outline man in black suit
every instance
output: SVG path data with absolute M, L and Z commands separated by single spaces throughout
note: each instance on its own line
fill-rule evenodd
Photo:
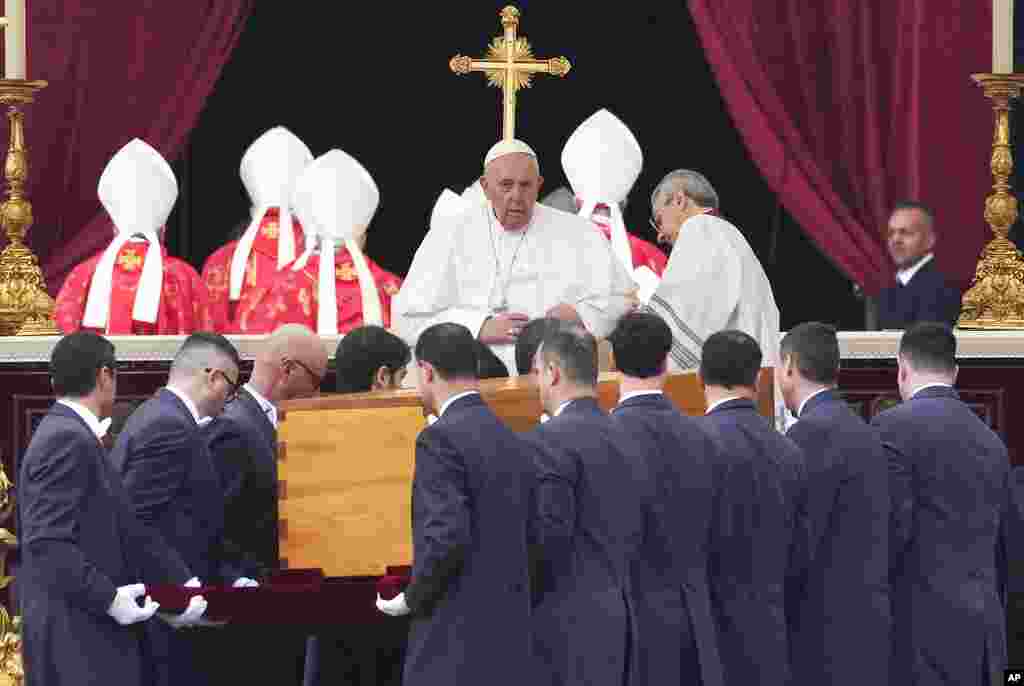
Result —
M 425 409 L 440 418 L 421 432 L 417 440 L 412 495 L 414 561 L 411 582 L 405 592 L 390 600 L 377 599 L 378 608 L 389 615 L 412 615 L 403 681 L 406 686 L 476 686 L 480 684 L 519 686 L 536 682 L 531 640 L 529 571 L 527 538 L 532 476 L 531 447 L 496 417 L 478 393 L 476 341 L 473 334 L 460 324 L 444 323 L 429 327 L 419 336 L 415 349 L 418 387 Z
M 950 328 L 940 324 L 924 323 L 909 328 L 902 337 L 897 359 L 899 392 L 905 402 L 873 418 L 895 461 L 893 550 L 891 572 L 894 595 L 893 684 L 956 684 L 965 686 L 1000 683 L 1007 659 L 1005 629 L 1006 567 L 1002 557 L 1013 498 L 1007 449 L 1001 439 L 962 402 L 953 386 L 956 375 L 956 340 Z
M 627 681 L 630 615 L 633 610 L 629 603 L 631 562 L 640 554 L 653 496 L 647 467 L 628 437 L 599 406 L 597 400 L 598 355 L 595 337 L 578 325 L 564 323 L 546 333 L 534 360 L 541 402 L 550 419 L 531 434 L 538 444 L 538 478 L 534 532 L 540 551 L 534 590 L 534 630 L 543 683 L 619 686 Z
M 718 459 L 715 445 L 694 419 L 683 415 L 663 393 L 672 341 L 672 330 L 654 313 L 638 312 L 625 315 L 610 336 L 616 366 L 622 374 L 619 403 L 612 413 L 613 421 L 629 434 L 645 458 L 655 497 L 651 520 L 640 555 L 631 564 L 635 624 L 631 631 L 631 684 L 673 683 L 713 685 L 723 683 L 714 621 L 711 613 L 707 576 L 708 548 L 712 518 L 714 462 Z
M 50 364 L 51 382 L 58 399 L 36 429 L 21 462 L 18 484 L 18 527 L 21 544 L 20 597 L 24 665 L 27 683 L 37 686 L 81 685 L 86 686 L 143 686 L 149 678 L 142 648 L 144 624 L 159 607 L 145 595 L 144 579 L 154 583 L 184 583 L 193 575 L 178 555 L 138 524 L 122 489 L 119 476 L 110 469 L 101 441 L 116 395 L 116 367 L 114 345 L 94 333 L 80 332 L 65 337 L 55 345 Z
M 339 341 L 335 352 L 336 389 L 340 393 L 354 393 L 401 388 L 407 374 L 407 367 L 411 359 L 411 350 L 405 341 L 380 326 L 366 325 L 352 330 Z
M 197 578 L 193 584 L 234 583 L 240 575 L 226 560 L 222 548 L 224 528 L 224 493 L 201 427 L 210 422 L 239 391 L 239 360 L 235 347 L 221 335 L 195 332 L 186 339 L 172 362 L 167 385 L 131 415 L 110 454 L 111 462 L 120 474 L 138 518 L 180 554 Z M 150 635 L 158 684 L 204 684 L 209 671 L 199 664 L 197 646 L 205 640 L 188 633 L 175 634 L 173 628 L 152 625 Z
M 236 397 L 206 428 L 206 444 L 219 474 L 225 500 L 224 516 L 223 554 L 235 586 L 255 586 L 280 567 L 278 547 L 277 403 L 318 393 L 327 369 L 327 351 L 317 335 L 303 325 L 289 324 L 280 327 L 265 341 L 254 363 L 253 373 Z M 277 633 L 268 633 L 265 627 L 229 627 L 224 630 L 223 650 L 234 652 L 236 660 L 220 660 L 229 671 L 220 678 L 237 678 L 239 665 L 245 665 L 248 673 L 256 678 L 280 684 L 296 683 L 301 672 L 303 647 Z
M 733 329 L 712 334 L 703 344 L 699 371 L 708 407 L 706 415 L 697 421 L 711 434 L 719 449 L 715 472 L 714 507 L 709 552 L 709 573 L 712 607 L 716 621 L 725 680 L 728 686 L 789 684 L 791 675 L 786 616 L 786 586 L 792 570 L 802 566 L 806 548 L 802 521 L 804 474 L 803 454 L 793 442 L 778 433 L 755 406 L 762 354 L 756 341 L 747 334 Z
M 961 302 L 960 290 L 948 282 L 935 265 L 933 251 L 936 240 L 934 228 L 934 214 L 922 203 L 907 201 L 897 204 L 890 216 L 887 233 L 887 245 L 889 253 L 897 269 L 896 282 L 881 292 L 878 301 L 879 328 L 884 329 L 903 329 L 918 321 L 937 321 L 953 326 L 959 317 Z
M 795 594 L 788 603 L 793 613 L 791 649 L 796 684 L 885 684 L 887 680 L 892 626 L 888 575 L 890 510 L 887 457 L 877 432 L 854 413 L 836 390 L 840 357 L 835 328 L 813 321 L 795 326 L 780 342 L 780 366 L 776 368 L 776 378 L 786 405 L 798 420 L 786 433 L 803 451 L 807 475 L 807 527 L 813 552 L 794 586 Z

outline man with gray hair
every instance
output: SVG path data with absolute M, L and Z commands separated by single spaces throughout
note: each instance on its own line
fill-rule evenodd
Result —
M 779 314 L 768 279 L 758 259 L 742 234 L 735 226 L 719 216 L 719 197 L 708 180 L 696 171 L 681 169 L 667 174 L 651 194 L 652 212 L 659 242 L 672 244 L 672 252 L 661 282 L 647 303 L 649 309 L 662 317 L 672 329 L 673 337 L 670 365 L 675 371 L 698 368 L 704 340 L 714 332 L 726 329 L 740 330 L 753 337 L 766 353 L 764 366 L 773 366 L 778 348 Z

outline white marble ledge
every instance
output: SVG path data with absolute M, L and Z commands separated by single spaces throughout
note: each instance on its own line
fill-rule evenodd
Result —
M 957 331 L 958 357 L 964 359 L 1024 359 L 1024 331 Z M 902 333 L 898 331 L 873 332 L 850 331 L 838 333 L 842 359 L 894 359 Z M 111 336 L 119 361 L 168 361 L 172 359 L 183 341 L 184 336 Z M 0 337 L 0 364 L 15 363 L 48 362 L 53 348 L 60 337 Z M 242 359 L 254 359 L 265 336 L 251 336 L 228 336 L 238 349 Z M 338 342 L 343 336 L 322 336 L 325 347 L 332 358 Z

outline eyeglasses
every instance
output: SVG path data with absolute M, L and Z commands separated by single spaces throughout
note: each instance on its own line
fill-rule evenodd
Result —
M 225 399 L 225 403 L 229 403 L 236 399 L 242 384 L 240 378 L 238 381 L 234 381 L 222 370 L 210 368 L 206 368 L 204 372 L 208 373 L 219 374 L 229 386 L 229 390 Z
M 289 359 L 291 358 L 285 360 L 285 362 L 291 362 L 297 365 L 305 371 L 309 375 L 312 380 L 314 389 L 319 389 L 322 383 L 322 377 L 314 372 L 309 366 L 297 359 Z

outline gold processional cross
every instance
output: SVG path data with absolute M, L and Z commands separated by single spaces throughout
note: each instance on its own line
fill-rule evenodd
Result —
M 532 49 L 526 38 L 517 36 L 520 13 L 514 6 L 506 6 L 500 14 L 504 35 L 493 39 L 484 58 L 478 59 L 457 55 L 450 60 L 450 70 L 460 75 L 472 72 L 484 72 L 487 76 L 489 85 L 503 89 L 503 139 L 508 140 L 515 138 L 516 104 L 516 94 L 519 89 L 530 87 L 533 73 L 544 73 L 564 77 L 571 69 L 571 63 L 564 57 L 541 60 L 533 58 Z

